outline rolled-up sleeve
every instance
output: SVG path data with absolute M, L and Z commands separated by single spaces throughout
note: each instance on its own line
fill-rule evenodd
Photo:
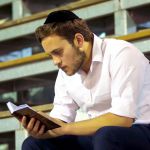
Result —
M 65 80 L 64 78 L 61 70 L 59 70 L 55 85 L 55 93 L 54 102 L 54 106 L 51 112 L 50 111 L 50 116 L 56 118 L 60 119 L 66 122 L 70 122 L 74 121 L 76 116 L 76 112 L 78 108 L 78 106 L 75 102 L 70 96 L 67 91 L 67 86 L 66 88 Z
M 132 47 L 126 47 L 123 49 L 117 54 L 112 58 L 112 62 L 110 66 L 111 69 L 110 69 L 112 81 L 111 86 L 111 97 L 112 99 L 110 112 L 118 115 L 123 116 L 134 118 L 135 118 L 136 114 L 136 109 L 140 95 L 139 94 L 141 89 L 142 89 L 146 67 L 149 62 L 148 61 L 136 48 Z

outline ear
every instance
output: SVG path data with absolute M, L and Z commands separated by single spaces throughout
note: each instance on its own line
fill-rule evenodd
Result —
M 74 42 L 75 46 L 79 47 L 80 49 L 82 47 L 84 42 L 84 38 L 82 34 L 80 33 L 76 33 L 74 38 Z

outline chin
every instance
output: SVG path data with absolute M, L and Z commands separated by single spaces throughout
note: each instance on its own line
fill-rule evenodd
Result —
M 69 71 L 71 72 L 67 71 L 63 71 L 69 76 L 71 76 L 75 74 L 77 72 L 73 72 Z
M 63 69 L 63 71 L 69 76 L 71 76 L 75 74 L 78 70 L 73 69 L 69 68 L 71 69 L 68 68 Z
M 76 73 L 72 73 L 64 72 L 69 76 L 71 76 L 75 74 Z

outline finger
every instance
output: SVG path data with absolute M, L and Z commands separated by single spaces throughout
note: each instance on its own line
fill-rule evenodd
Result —
M 35 118 L 31 118 L 27 126 L 27 130 L 30 132 L 33 128 L 36 120 Z
M 22 119 L 21 124 L 22 122 L 23 127 L 26 128 L 27 126 L 27 120 L 26 116 L 23 116 Z
M 45 129 L 45 125 L 42 125 L 39 131 L 39 133 L 40 135 L 44 133 Z
M 34 127 L 33 128 L 33 132 L 38 132 L 38 130 L 40 126 L 40 121 L 38 119 L 35 123 Z

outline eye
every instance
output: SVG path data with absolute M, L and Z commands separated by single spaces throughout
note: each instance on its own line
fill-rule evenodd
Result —
M 58 50 L 54 50 L 51 54 L 52 55 L 58 56 L 62 56 L 63 52 L 63 50 L 61 49 L 56 49 Z

